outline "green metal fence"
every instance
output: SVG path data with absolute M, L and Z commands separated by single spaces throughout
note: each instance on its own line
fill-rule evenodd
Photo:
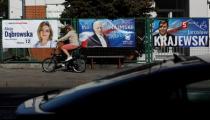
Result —
M 1 54 L 0 59 L 1 57 L 1 63 L 9 63 L 13 62 L 17 63 L 21 62 L 20 63 L 24 62 L 33 63 L 41 62 L 31 57 L 30 52 L 31 51 L 27 48 L 6 48 L 6 49 L 1 47 L 0 50 Z M 136 19 L 136 33 L 138 37 L 143 38 L 145 37 L 146 38 L 145 35 L 145 33 L 148 37 L 149 35 L 150 34 L 146 34 L 147 27 L 149 23 L 147 23 L 145 18 L 140 18 Z M 63 19 L 59 19 L 60 21 L 63 25 L 68 24 L 72 24 L 74 28 L 76 28 L 77 33 L 78 31 L 78 19 L 72 18 L 74 19 L 65 18 Z M 149 44 L 146 44 L 146 48 L 145 46 L 138 42 L 138 38 L 137 40 L 137 44 L 136 48 L 139 52 L 139 48 L 140 50 L 142 46 L 144 50 L 141 50 L 142 52 L 147 54 L 151 54 L 149 50 L 147 49 L 150 49 L 149 46 L 150 48 Z M 64 29 L 61 29 L 61 32 L 59 36 L 63 36 L 64 34 Z M 146 60 L 147 58 L 144 59 L 140 61 L 144 62 L 146 61 L 151 62 L 151 60 Z M 148 43 L 144 41 L 149 39 L 145 39 L 144 39 L 143 42 Z M 1 24 L 2 26 L 2 20 L 0 20 Z M 2 47 L 2 39 L 1 41 L 1 45 Z M 148 57 L 151 55 L 147 55 Z M 40 54 L 42 54 L 41 52 Z
M 0 28 L 0 35 L 1 37 L 0 40 L 1 38 L 0 43 L 0 61 L 2 64 L 3 60 L 3 53 L 2 40 L 2 19 L 0 19 L 0 26 L 1 30 Z
M 154 19 L 148 18 L 135 18 L 136 38 L 136 48 L 132 49 L 137 51 L 141 54 L 133 60 L 131 61 L 136 62 L 150 63 L 154 61 L 155 61 L 154 56 L 164 56 L 165 54 L 169 54 L 168 51 L 164 52 L 161 52 L 165 50 L 158 50 L 158 53 L 155 53 L 153 47 L 152 40 L 153 42 L 152 33 L 152 26 Z M 27 62 L 34 63 L 41 62 L 31 57 L 30 52 L 31 51 L 27 48 L 10 48 L 6 49 L 2 47 L 2 38 L 1 36 L 0 45 L 1 45 L 0 50 L 0 61 L 1 63 L 16 62 L 16 63 L 21 62 Z M 67 18 L 63 19 L 59 19 L 59 20 L 63 25 L 68 24 L 72 24 L 75 29 L 76 27 L 76 31 L 79 32 L 78 30 L 79 26 L 78 23 L 78 19 L 74 18 L 72 19 Z M 189 49 L 177 48 L 172 48 L 174 49 L 173 53 L 174 52 L 184 55 L 188 55 L 189 53 Z M 62 28 L 59 37 L 60 35 L 60 37 L 64 35 L 64 31 Z M 0 19 L 0 27 L 2 28 L 2 19 Z M 0 33 L 2 37 L 2 29 L 1 29 Z M 171 52 L 170 55 L 172 55 Z

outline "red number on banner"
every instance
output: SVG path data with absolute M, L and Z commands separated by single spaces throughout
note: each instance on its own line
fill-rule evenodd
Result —
M 188 24 L 188 22 L 182 22 L 182 28 L 187 28 Z

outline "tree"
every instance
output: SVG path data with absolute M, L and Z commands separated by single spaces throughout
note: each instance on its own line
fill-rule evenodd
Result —
M 1 5 L 0 12 L 0 17 L 2 17 L 7 18 L 8 16 L 8 0 L 0 0 L 0 7 Z
M 65 0 L 67 1 L 63 4 L 65 5 L 65 9 L 61 16 L 63 18 L 108 18 L 127 17 L 144 17 L 148 15 L 144 13 L 147 13 L 155 9 L 151 7 L 152 3 L 153 0 L 93 0 Z

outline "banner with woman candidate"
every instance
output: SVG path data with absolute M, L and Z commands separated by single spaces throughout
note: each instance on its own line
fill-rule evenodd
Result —
M 160 46 L 168 47 L 166 46 L 175 47 L 208 47 L 209 43 L 209 20 L 206 18 L 174 18 L 170 19 L 155 19 L 153 23 L 153 45 L 156 47 L 162 47 Z
M 133 19 L 116 19 L 112 20 L 108 19 L 79 19 L 79 38 L 80 42 L 86 43 L 86 47 L 135 47 L 136 42 L 135 39 L 135 20 Z
M 56 42 L 55 41 L 58 37 L 58 21 L 56 20 L 3 20 L 2 23 L 2 38 L 3 48 L 53 48 L 56 46 Z

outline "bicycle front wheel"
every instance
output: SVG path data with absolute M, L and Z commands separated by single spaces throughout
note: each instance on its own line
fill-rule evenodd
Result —
M 56 61 L 54 59 L 50 58 L 47 58 L 43 60 L 42 64 L 42 68 L 44 72 L 51 72 L 55 71 L 56 65 Z
M 85 72 L 86 68 L 86 63 L 84 59 L 78 58 L 80 59 L 75 59 L 73 62 L 73 66 L 72 67 L 75 73 L 76 72 L 78 73 Z

